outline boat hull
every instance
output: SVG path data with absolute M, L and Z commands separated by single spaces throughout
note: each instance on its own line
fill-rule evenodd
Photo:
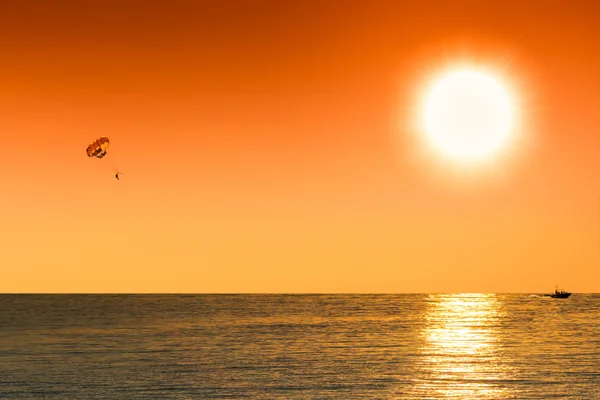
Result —
M 549 296 L 553 298 L 567 298 L 572 294 L 570 293 L 565 293 L 563 294 L 550 294 Z

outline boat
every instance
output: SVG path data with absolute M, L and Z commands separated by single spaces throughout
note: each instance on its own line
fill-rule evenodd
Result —
M 571 293 L 557 287 L 556 288 L 554 293 L 546 294 L 544 294 L 545 297 L 560 298 L 568 298 L 571 294 Z

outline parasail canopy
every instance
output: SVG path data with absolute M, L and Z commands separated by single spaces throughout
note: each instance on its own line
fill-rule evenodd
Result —
M 101 158 L 106 155 L 106 150 L 109 145 L 109 139 L 106 137 L 100 137 L 95 141 L 88 146 L 86 150 L 88 157 L 94 157 Z

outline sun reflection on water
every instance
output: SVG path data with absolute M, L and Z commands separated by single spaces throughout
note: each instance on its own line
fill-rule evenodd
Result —
M 509 379 L 510 372 L 502 361 L 499 331 L 502 315 L 501 302 L 495 294 L 440 294 L 430 295 L 425 320 L 425 327 L 422 333 L 424 346 L 420 349 L 423 360 L 424 375 L 418 386 L 422 392 L 446 398 L 483 398 L 488 399 L 511 398 L 501 386 L 502 381 Z

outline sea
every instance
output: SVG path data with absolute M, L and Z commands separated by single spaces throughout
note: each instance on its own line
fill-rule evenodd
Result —
M 462 294 L 334 295 L 23 295 L 0 294 L 0 399 L 348 399 L 600 399 L 600 294 L 573 294 L 569 299 L 555 299 L 532 294 Z

